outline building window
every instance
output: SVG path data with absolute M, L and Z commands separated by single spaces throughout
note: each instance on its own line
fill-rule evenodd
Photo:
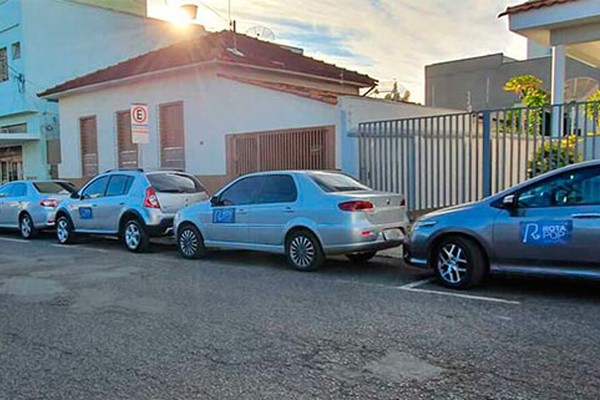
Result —
M 5 46 L 4 48 L 0 48 L 0 82 L 8 81 L 9 77 L 8 64 L 7 52 L 7 48 Z
M 162 104 L 159 106 L 160 144 L 161 168 L 181 170 L 185 169 L 184 132 L 184 123 L 183 102 L 176 102 L 174 103 Z
M 21 49 L 20 42 L 16 42 L 12 44 L 12 60 L 17 60 L 21 58 Z
M 134 168 L 138 167 L 138 146 L 132 142 L 130 111 L 121 111 L 116 113 L 117 123 L 117 140 L 118 162 L 119 168 Z
M 98 157 L 97 134 L 97 125 L 96 116 L 89 117 L 83 117 L 79 119 L 80 129 L 80 143 L 81 151 L 82 173 L 82 177 L 91 177 L 98 174 Z
M 23 123 L 19 124 L 7 125 L 0 127 L 0 134 L 16 134 L 27 133 L 27 125 L 26 123 Z

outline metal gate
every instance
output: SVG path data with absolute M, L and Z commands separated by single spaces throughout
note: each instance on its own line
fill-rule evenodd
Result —
M 237 134 L 228 135 L 227 140 L 228 177 L 232 178 L 253 172 L 290 169 L 335 169 L 335 127 L 331 126 L 319 127 Z
M 421 117 L 358 124 L 360 179 L 375 189 L 402 193 L 407 197 L 409 210 L 415 211 L 434 209 L 478 200 L 545 172 L 575 162 L 600 158 L 599 103 L 568 103 L 570 104 L 533 108 L 517 108 Z

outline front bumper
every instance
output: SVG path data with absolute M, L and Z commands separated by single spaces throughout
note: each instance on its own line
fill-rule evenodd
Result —
M 427 258 L 424 257 L 420 257 L 412 251 L 411 244 L 410 240 L 406 240 L 403 246 L 403 259 L 405 263 L 410 266 L 420 268 L 427 269 L 430 267 Z

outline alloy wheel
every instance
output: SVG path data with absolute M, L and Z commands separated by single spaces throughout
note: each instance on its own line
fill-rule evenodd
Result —
M 290 244 L 290 257 L 295 264 L 299 266 L 304 268 L 309 266 L 314 261 L 315 255 L 315 248 L 311 240 L 305 236 L 296 236 Z
M 468 261 L 466 257 L 464 249 L 458 245 L 453 243 L 446 244 L 439 250 L 437 266 L 440 277 L 447 282 L 451 284 L 458 284 L 466 277 L 468 266 Z
M 179 236 L 179 246 L 181 251 L 185 256 L 190 258 L 195 256 L 198 250 L 199 246 L 199 242 L 198 238 L 196 234 L 193 230 L 188 228 L 182 231 Z
M 25 238 L 29 238 L 31 235 L 33 231 L 33 226 L 30 215 L 24 215 L 21 220 L 21 224 L 20 228 L 22 237 Z
M 127 226 L 125 230 L 125 240 L 126 244 L 129 249 L 134 250 L 138 248 L 140 244 L 141 238 L 141 234 L 140 229 L 135 222 L 130 222 Z
M 69 232 L 68 221 L 64 218 L 60 218 L 57 223 L 57 237 L 60 243 L 66 243 L 68 240 L 69 236 Z

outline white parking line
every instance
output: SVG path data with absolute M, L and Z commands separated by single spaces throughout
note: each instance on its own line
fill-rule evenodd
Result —
M 51 246 L 60 248 L 73 249 L 82 249 L 94 251 L 104 253 L 108 253 L 112 252 L 110 250 L 95 248 L 85 246 L 73 245 L 72 245 L 51 244 Z
M 413 289 L 419 286 L 426 284 L 435 280 L 435 278 L 427 278 L 429 279 L 425 279 L 409 283 L 405 285 L 396 288 L 403 289 Z
M 30 241 L 22 239 L 10 238 L 0 237 L 0 241 L 16 242 L 19 243 L 33 243 Z

